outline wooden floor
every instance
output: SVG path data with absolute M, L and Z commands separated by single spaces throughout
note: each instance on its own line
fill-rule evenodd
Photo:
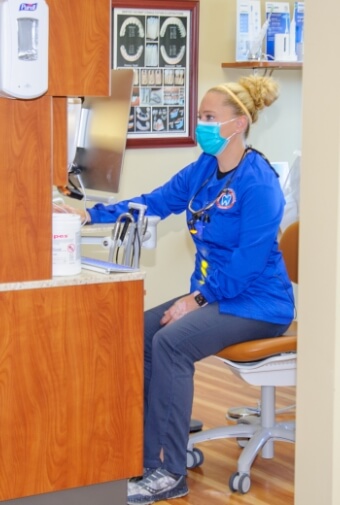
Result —
M 205 459 L 202 466 L 188 472 L 189 495 L 183 498 L 160 503 L 168 503 L 172 505 L 227 505 L 292 505 L 294 501 L 294 444 L 282 442 L 275 442 L 275 454 L 274 459 L 268 460 L 258 456 L 253 465 L 251 473 L 251 488 L 247 494 L 232 493 L 229 489 L 228 481 L 230 476 L 237 468 L 237 459 L 241 450 L 235 439 L 209 441 L 199 444 L 199 448 L 204 452 Z M 195 396 L 193 412 L 193 418 L 201 420 L 204 424 L 204 428 L 219 426 L 231 422 L 226 419 L 226 413 L 230 407 L 244 405 L 257 407 L 259 399 L 259 388 L 250 386 L 237 377 L 218 359 L 211 357 L 197 364 L 195 379 Z M 295 404 L 295 388 L 277 388 L 277 409 L 283 409 Z M 289 420 L 294 419 L 294 409 L 279 414 L 276 419 L 283 420 Z

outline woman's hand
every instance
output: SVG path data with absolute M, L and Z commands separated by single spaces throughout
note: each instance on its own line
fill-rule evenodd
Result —
M 182 298 L 177 300 L 164 314 L 161 320 L 161 324 L 164 325 L 169 324 L 179 319 L 189 312 L 196 310 L 200 308 L 194 298 L 195 294 L 192 293 Z

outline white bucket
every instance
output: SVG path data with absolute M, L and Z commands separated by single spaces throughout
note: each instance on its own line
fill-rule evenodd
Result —
M 52 270 L 53 276 L 58 276 L 75 275 L 81 273 L 81 253 L 80 249 L 81 223 L 80 216 L 76 214 L 64 213 L 53 213 L 52 240 Z

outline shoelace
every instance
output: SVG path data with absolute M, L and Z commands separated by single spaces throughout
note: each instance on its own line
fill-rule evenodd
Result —
M 152 484 L 159 479 L 165 477 L 172 479 L 173 479 L 173 481 L 177 480 L 171 475 L 167 473 L 169 472 L 164 473 L 161 469 L 156 469 L 153 473 L 146 478 L 141 486 L 147 489 L 149 492 L 153 492 L 155 490 L 152 488 Z

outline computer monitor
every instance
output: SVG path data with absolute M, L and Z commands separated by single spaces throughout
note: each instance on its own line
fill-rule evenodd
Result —
M 111 71 L 111 95 L 107 97 L 86 97 L 82 99 L 69 99 L 68 106 L 68 166 L 70 183 L 80 188 L 79 176 L 84 188 L 114 193 L 118 192 L 125 151 L 128 126 L 130 111 L 133 80 L 133 69 L 118 69 Z

